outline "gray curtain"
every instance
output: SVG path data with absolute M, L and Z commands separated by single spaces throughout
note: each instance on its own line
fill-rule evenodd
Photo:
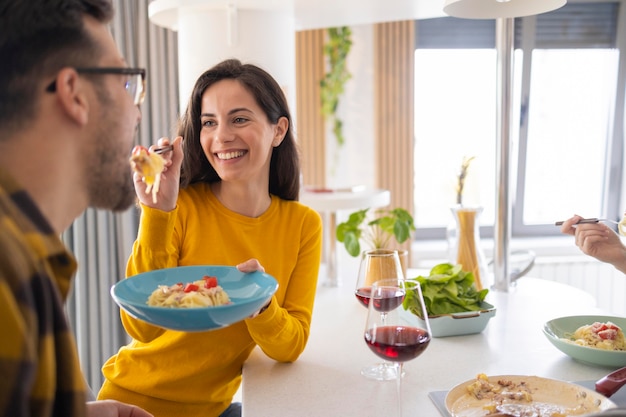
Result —
M 79 268 L 67 306 L 67 312 L 76 337 L 81 364 L 87 381 L 95 393 L 99 390 L 103 381 L 101 367 L 108 358 L 117 352 L 120 346 L 127 343 L 127 337 L 119 318 L 119 309 L 110 296 L 110 289 L 113 284 L 124 278 L 125 267 L 136 233 L 138 222 L 138 211 L 134 207 L 126 212 L 114 214 L 107 211 L 89 209 L 63 234 L 63 239 L 78 259 Z M 117 15 L 111 25 L 112 33 L 122 53 L 131 67 L 145 67 L 147 71 L 147 96 L 141 107 L 142 119 L 136 143 L 148 146 L 163 136 L 171 136 L 175 131 L 179 108 L 178 99 L 177 40 L 175 32 L 155 26 L 148 19 L 148 0 L 113 0 Z

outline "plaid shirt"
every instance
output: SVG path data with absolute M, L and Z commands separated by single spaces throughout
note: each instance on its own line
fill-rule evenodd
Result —
M 64 416 L 62 417 L 86 416 L 86 386 L 81 371 L 74 340 L 65 315 L 63 303 L 70 289 L 71 281 L 77 266 L 74 258 L 61 241 L 30 197 L 8 174 L 0 169 L 0 336 L 0 416 L 15 417 Z

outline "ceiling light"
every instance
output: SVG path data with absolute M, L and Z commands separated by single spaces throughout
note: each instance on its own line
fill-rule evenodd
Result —
M 566 4 L 566 0 L 445 0 L 443 11 L 448 15 L 453 17 L 475 19 L 484 19 L 507 18 L 520 17 L 539 14 L 551 11 L 560 8 Z

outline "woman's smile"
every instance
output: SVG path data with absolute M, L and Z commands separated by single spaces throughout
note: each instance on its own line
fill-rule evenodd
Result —
M 247 151 L 229 151 L 227 152 L 219 152 L 215 153 L 216 157 L 220 160 L 229 160 L 241 157 L 247 153 Z

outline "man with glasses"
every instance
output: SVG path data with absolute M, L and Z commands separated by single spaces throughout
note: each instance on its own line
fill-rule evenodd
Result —
M 118 74 L 127 76 L 124 85 L 127 92 L 133 100 L 133 103 L 138 106 L 143 102 L 145 95 L 145 90 L 146 86 L 145 79 L 146 74 L 145 69 L 141 68 L 107 67 L 82 68 L 74 68 L 77 73 L 90 74 Z M 56 79 L 46 88 L 46 91 L 51 92 L 51 93 L 56 91 Z
M 0 416 L 60 416 L 147 417 L 151 415 L 135 406 L 112 401 L 87 401 L 88 389 L 82 375 L 74 341 L 64 311 L 63 302 L 67 296 L 76 267 L 76 261 L 59 237 L 88 206 L 117 211 L 128 209 L 136 199 L 128 160 L 136 130 L 141 118 L 139 107 L 145 93 L 145 69 L 128 68 L 106 26 L 114 14 L 109 0 L 0 0 L 0 144 L 0 332 L 3 340 L 0 344 Z

